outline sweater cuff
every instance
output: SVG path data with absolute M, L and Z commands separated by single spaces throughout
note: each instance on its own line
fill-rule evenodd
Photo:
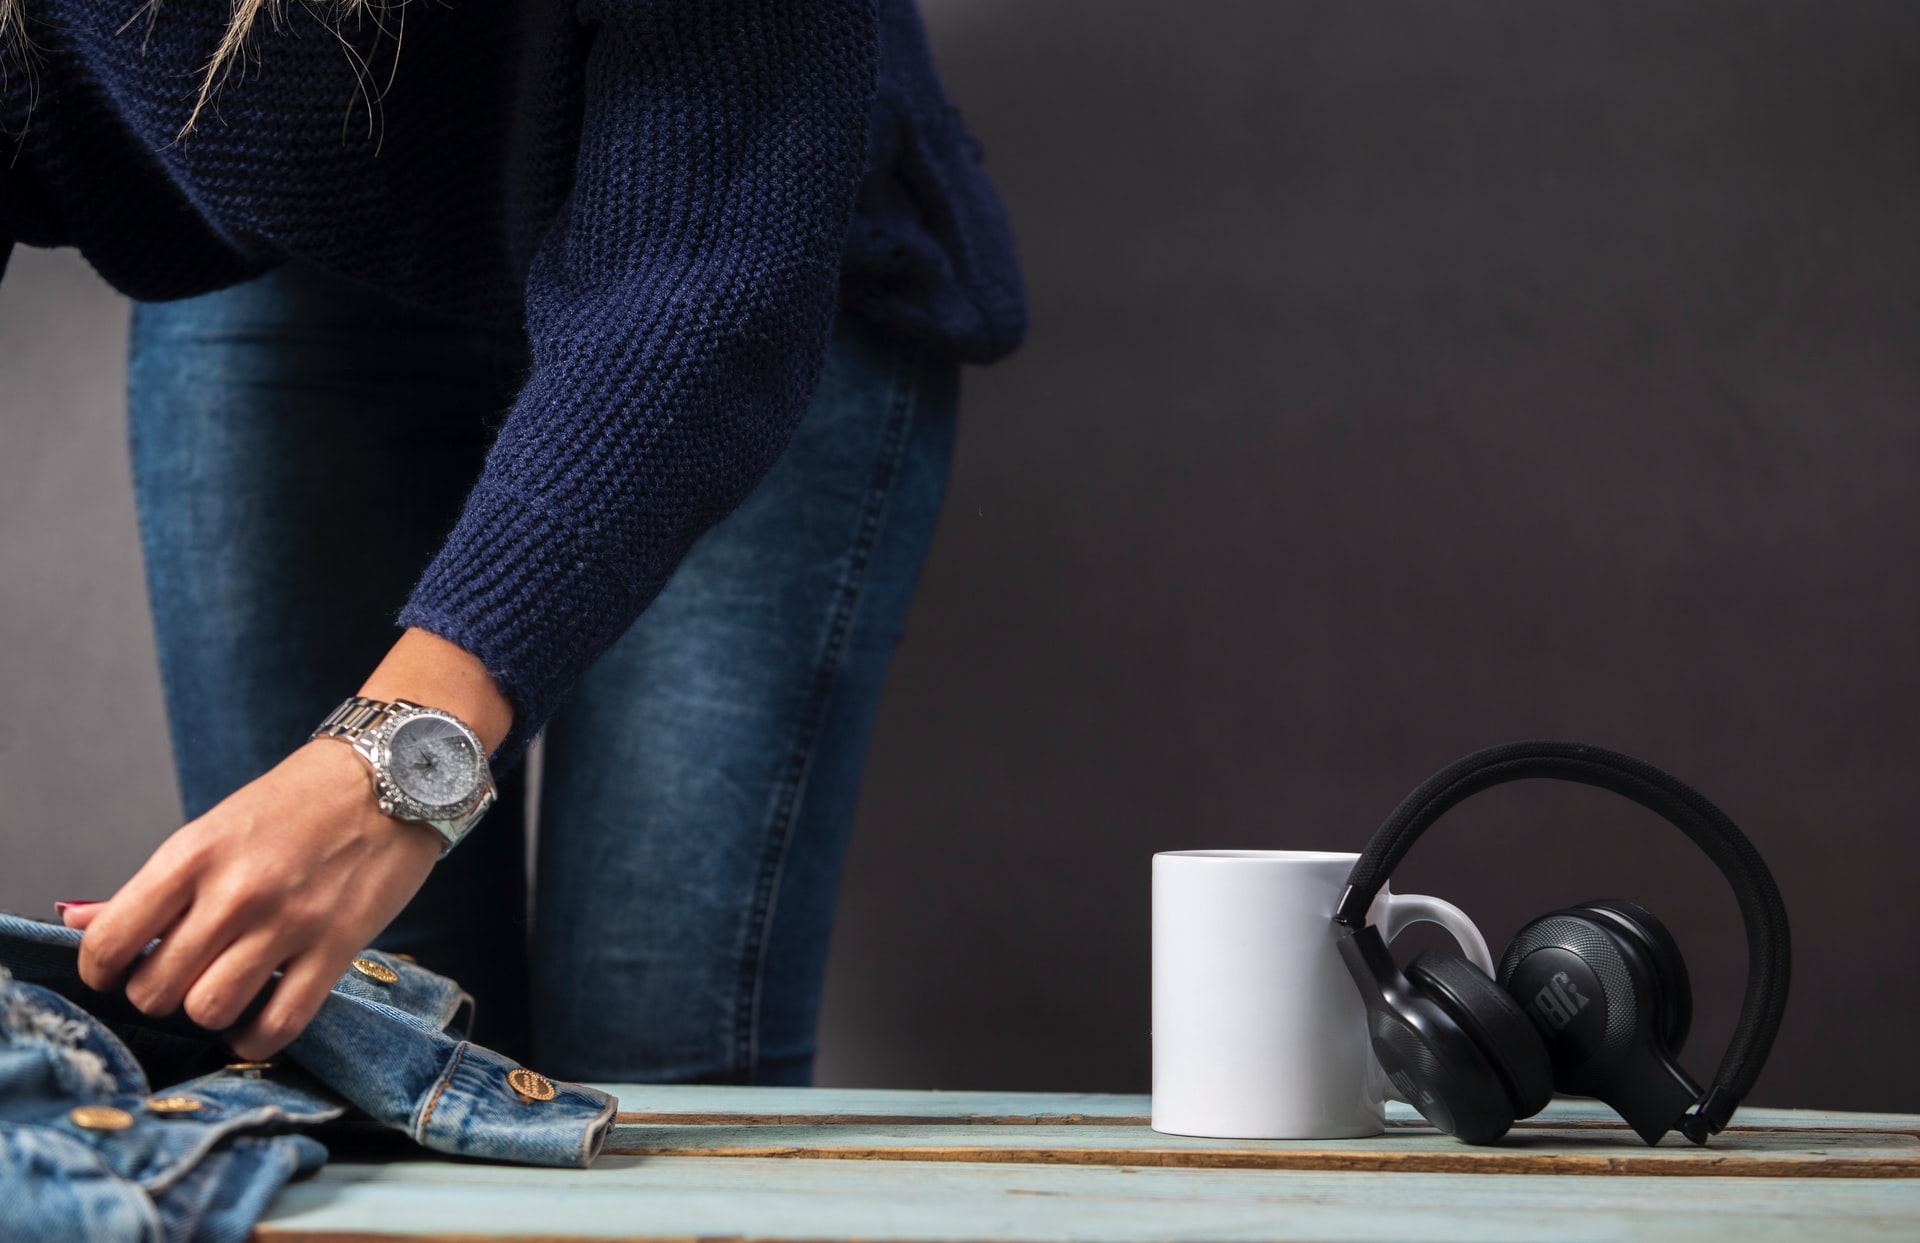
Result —
M 599 653 L 616 640 L 659 587 L 636 593 L 630 567 L 613 567 L 583 540 L 537 505 L 483 478 L 469 496 L 459 522 L 416 586 L 398 618 L 400 625 L 426 630 L 460 646 L 480 659 L 514 709 L 513 726 L 491 761 L 498 772 L 517 763 L 573 683 Z

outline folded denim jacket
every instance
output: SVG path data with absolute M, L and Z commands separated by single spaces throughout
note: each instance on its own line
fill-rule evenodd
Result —
M 140 1014 L 121 995 L 94 993 L 77 976 L 78 931 L 0 913 L 0 1240 L 24 1243 L 82 1238 L 150 1243 L 240 1243 L 282 1185 L 326 1161 L 325 1147 L 302 1131 L 335 1121 L 353 1109 L 442 1153 L 538 1165 L 585 1166 L 597 1155 L 611 1127 L 616 1101 L 597 1089 L 545 1079 L 459 1036 L 473 1003 L 457 984 L 401 958 L 369 949 L 342 978 L 307 1029 L 273 1064 L 232 1063 L 219 1038 L 178 1015 L 156 1020 Z

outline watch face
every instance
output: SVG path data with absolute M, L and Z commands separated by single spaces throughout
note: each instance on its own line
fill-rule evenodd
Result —
M 389 744 L 389 777 L 403 793 L 418 802 L 429 806 L 445 806 L 460 803 L 472 793 L 477 780 L 477 752 L 460 728 L 441 717 L 426 715 L 405 720 L 392 734 Z

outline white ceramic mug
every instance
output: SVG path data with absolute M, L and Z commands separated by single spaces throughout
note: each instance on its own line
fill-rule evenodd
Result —
M 1358 855 L 1332 852 L 1206 850 L 1157 853 L 1153 858 L 1152 955 L 1153 1129 L 1170 1133 L 1233 1138 L 1344 1138 L 1380 1134 L 1384 1127 L 1383 1098 L 1390 1089 L 1370 1049 L 1361 997 L 1336 948 L 1331 917 Z M 1467 958 L 1492 975 L 1486 941 L 1461 909 L 1432 896 L 1391 894 L 1384 888 L 1368 914 L 1389 941 L 1416 921 L 1438 923 L 1456 938 Z

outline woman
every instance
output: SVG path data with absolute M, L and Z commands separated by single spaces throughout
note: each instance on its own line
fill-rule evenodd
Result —
M 136 490 L 174 747 L 189 820 L 110 901 L 73 910 L 88 982 L 224 1029 L 278 971 L 273 998 L 230 1042 L 243 1057 L 267 1058 L 299 1032 L 359 947 L 376 938 L 466 982 L 481 1000 L 481 1037 L 569 1078 L 805 1082 L 834 891 L 877 690 L 934 520 L 950 450 L 955 364 L 1001 357 L 1024 332 L 1023 301 L 1005 217 L 938 82 L 911 0 L 607 0 L 578 4 L 291 8 L 254 28 L 209 4 L 25 0 L 25 36 L 6 53 L 0 244 L 74 245 L 138 307 L 129 369 Z M 454 829 L 393 798 L 395 758 L 308 734 L 351 693 L 380 705 L 417 704 L 492 752 L 501 798 L 470 840 L 435 864 Z M 526 936 L 517 760 L 549 723 L 533 932 Z

